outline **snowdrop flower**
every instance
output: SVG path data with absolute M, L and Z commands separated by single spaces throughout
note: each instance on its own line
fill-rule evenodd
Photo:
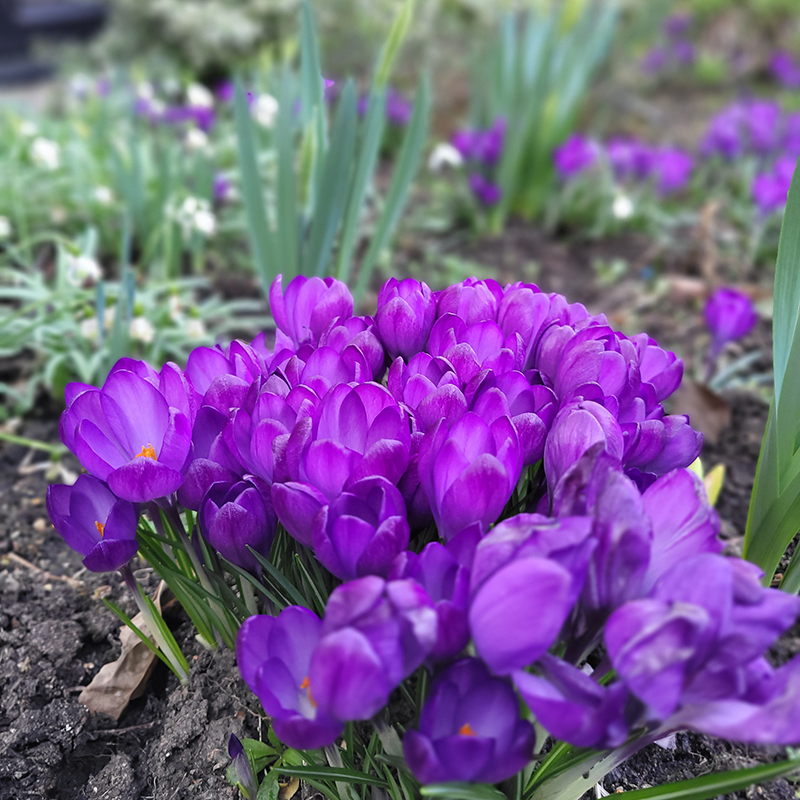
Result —
M 260 125 L 267 128 L 271 128 L 275 123 L 279 108 L 278 101 L 272 96 L 268 94 L 262 94 L 257 97 L 252 107 L 252 115 Z
M 632 201 L 629 196 L 621 193 L 614 198 L 612 205 L 612 213 L 615 218 L 619 220 L 625 220 L 630 218 L 634 211 L 634 206 Z
M 131 338 L 136 341 L 140 341 L 145 344 L 150 344 L 154 339 L 155 333 L 155 329 L 148 319 L 142 316 L 137 316 L 132 319 L 129 328 L 129 334 Z
M 216 231 L 216 217 L 210 209 L 208 201 L 189 195 L 184 201 L 177 213 L 177 219 L 183 230 L 184 235 L 187 239 L 194 230 L 207 237 L 213 236 Z
M 100 185 L 95 188 L 93 194 L 96 201 L 103 205 L 109 205 L 113 202 L 114 198 L 113 192 L 108 186 Z
M 203 235 L 207 237 L 213 236 L 216 231 L 216 216 L 207 208 L 201 208 L 196 213 L 194 217 L 194 228 Z
M 81 321 L 79 325 L 79 328 L 81 336 L 89 341 L 93 342 L 97 340 L 99 335 L 99 330 L 98 321 L 96 316 L 92 316 Z
M 67 269 L 67 281 L 74 286 L 81 286 L 87 281 L 94 282 L 99 281 L 102 277 L 102 271 L 100 266 L 96 260 L 90 256 L 84 255 L 74 256 L 66 253 L 65 258 Z
M 10 238 L 12 230 L 11 224 L 9 219 L 4 216 L 0 216 L 0 240 Z
M 192 317 L 188 319 L 186 326 L 186 336 L 189 341 L 200 341 L 206 339 L 207 332 L 203 322 L 200 318 Z
M 192 128 L 187 132 L 185 142 L 189 150 L 195 152 L 205 150 L 209 144 L 209 140 L 207 135 L 203 131 L 198 128 Z
M 211 91 L 203 85 L 198 83 L 192 83 L 187 87 L 186 96 L 188 105 L 196 107 L 202 107 L 209 108 L 213 106 L 214 100 Z
M 34 122 L 27 120 L 21 122 L 19 129 L 21 135 L 28 137 L 34 137 L 38 132 L 38 128 Z
M 32 161 L 38 166 L 52 171 L 57 169 L 60 165 L 60 148 L 57 142 L 41 137 L 37 137 L 32 143 L 30 153 Z
M 463 166 L 463 158 L 460 152 L 454 146 L 447 142 L 441 142 L 434 147 L 429 157 L 428 164 L 429 171 L 438 172 L 447 167 L 456 168 Z

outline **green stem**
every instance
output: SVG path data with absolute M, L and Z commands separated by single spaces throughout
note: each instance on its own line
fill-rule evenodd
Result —
M 50 453 L 51 457 L 55 459 L 59 458 L 67 453 L 68 449 L 63 445 L 53 445 L 40 441 L 0 431 L 0 440 Z
M 173 670 L 183 684 L 187 683 L 188 675 L 188 665 L 184 659 L 178 659 L 175 654 L 181 650 L 170 633 L 170 642 L 164 632 L 167 628 L 158 624 L 145 598 L 142 590 L 128 563 L 119 570 L 142 616 L 148 631 L 158 646 L 164 656 L 169 662 Z

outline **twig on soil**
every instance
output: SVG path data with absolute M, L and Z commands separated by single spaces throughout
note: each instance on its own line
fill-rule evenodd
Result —
M 85 587 L 82 581 L 66 576 L 54 575 L 30 562 L 13 552 L 8 552 L 3 557 L 33 572 L 42 574 L 46 580 L 58 580 L 66 583 L 72 588 L 76 590 Z
M 150 722 L 119 729 L 105 729 L 96 731 L 97 737 L 108 736 L 119 736 L 138 731 L 150 729 L 154 727 L 159 723 L 155 720 Z

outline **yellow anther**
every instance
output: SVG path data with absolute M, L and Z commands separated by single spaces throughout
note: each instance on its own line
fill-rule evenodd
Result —
M 475 737 L 476 735 L 475 731 L 472 728 L 469 723 L 466 723 L 461 726 L 459 730 L 459 734 L 465 736 L 470 736 Z
M 153 445 L 148 443 L 147 445 L 142 447 L 142 449 L 140 453 L 136 455 L 136 458 L 143 457 L 150 458 L 157 461 L 157 455 Z
M 100 521 L 95 521 L 95 525 L 99 534 L 100 534 L 101 538 L 104 536 L 104 527 L 105 527 L 104 523 L 98 522 Z

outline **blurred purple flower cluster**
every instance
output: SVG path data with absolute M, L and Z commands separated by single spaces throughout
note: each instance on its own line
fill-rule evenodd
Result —
M 779 51 L 774 54 L 770 61 L 770 71 L 775 78 L 784 88 L 791 89 L 796 89 L 800 88 L 800 64 L 797 63 L 791 54 L 784 51 Z
M 389 123 L 396 126 L 403 127 L 407 125 L 413 112 L 413 104 L 398 91 L 390 86 L 386 92 L 385 117 Z M 366 113 L 369 103 L 369 96 L 363 93 L 359 98 L 357 104 L 358 115 L 363 117 Z
M 496 183 L 495 174 L 503 152 L 506 134 L 506 120 L 499 116 L 490 127 L 485 129 L 461 129 L 453 135 L 451 142 L 465 162 L 470 173 L 468 181 L 471 190 L 481 204 L 488 207 L 496 205 L 502 199 L 502 188 Z
M 692 65 L 696 58 L 695 48 L 687 36 L 693 22 L 690 13 L 676 13 L 665 20 L 662 27 L 662 32 L 665 42 L 649 51 L 642 60 L 641 67 L 647 74 L 657 74 Z
M 698 456 L 702 439 L 684 416 L 666 415 L 662 403 L 681 382 L 683 364 L 645 335 L 625 337 L 582 306 L 528 284 L 469 279 L 436 293 L 419 281 L 390 279 L 380 290 L 376 317 L 357 316 L 347 287 L 334 279 L 296 277 L 284 289 L 279 275 L 269 294 L 278 332 L 270 350 L 262 334 L 251 343 L 194 350 L 184 371 L 169 363 L 160 372 L 128 358 L 119 362 L 101 388 L 71 383 L 61 424 L 61 436 L 90 474 L 71 487 L 51 487 L 47 503 L 54 523 L 67 542 L 86 555 L 88 568 L 111 568 L 132 555 L 135 520 L 142 503 L 197 511 L 201 533 L 224 557 L 257 575 L 260 567 L 247 546 L 267 557 L 278 522 L 340 581 L 321 616 L 292 605 L 275 617 L 253 616 L 239 629 L 238 666 L 286 745 L 304 749 L 332 744 L 348 721 L 370 719 L 384 708 L 401 682 L 422 666 L 435 675 L 416 730 L 405 733 L 405 760 L 420 781 L 499 781 L 521 770 L 533 753 L 534 727 L 520 715 L 520 696 L 551 735 L 581 747 L 613 748 L 641 728 L 661 735 L 685 727 L 754 742 L 800 741 L 800 660 L 774 669 L 763 654 L 800 612 L 800 599 L 761 586 L 755 566 L 720 554 L 719 525 L 700 480 L 686 467 Z
M 746 155 L 758 158 L 760 167 L 751 184 L 751 195 L 761 213 L 766 214 L 783 207 L 800 150 L 800 112 L 785 112 L 777 102 L 753 99 L 734 103 L 726 107 L 712 119 L 701 142 L 700 151 L 703 156 L 734 160 Z
M 565 180 L 580 174 L 594 166 L 601 158 L 609 164 L 617 180 L 621 182 L 653 182 L 659 194 L 665 195 L 682 190 L 690 181 L 695 162 L 690 154 L 679 148 L 668 146 L 654 146 L 632 138 L 612 138 L 605 145 L 573 133 L 560 147 L 554 151 L 553 160 L 558 174 Z

